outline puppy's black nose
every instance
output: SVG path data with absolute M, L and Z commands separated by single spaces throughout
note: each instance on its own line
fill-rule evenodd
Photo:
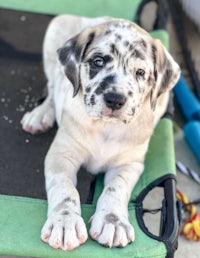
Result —
M 123 95 L 117 93 L 113 93 L 112 92 L 104 94 L 104 101 L 107 107 L 113 109 L 111 110 L 116 110 L 120 109 L 124 105 L 126 101 L 126 97 Z

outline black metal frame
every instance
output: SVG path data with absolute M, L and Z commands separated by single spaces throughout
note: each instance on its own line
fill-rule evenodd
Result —
M 168 174 L 157 179 L 153 182 L 148 185 L 139 195 L 136 199 L 136 216 L 138 224 L 145 234 L 152 238 L 164 243 L 167 249 L 167 254 L 166 258 L 173 258 L 176 250 L 178 246 L 178 242 L 179 228 L 180 218 L 179 205 L 176 199 L 176 180 L 174 174 Z M 162 202 L 162 206 L 160 210 L 161 212 L 160 231 L 159 236 L 154 235 L 149 231 L 144 222 L 144 215 L 149 211 L 143 208 L 143 202 L 145 198 L 150 191 L 156 187 L 162 187 L 164 191 L 164 197 Z

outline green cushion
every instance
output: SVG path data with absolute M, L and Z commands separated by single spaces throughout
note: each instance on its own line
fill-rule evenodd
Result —
M 0 195 L 0 205 L 1 209 L 0 218 L 0 253 L 3 254 L 40 257 L 53 258 L 65 257 L 84 258 L 101 258 L 104 256 L 112 258 L 115 257 L 131 257 L 144 258 L 144 255 L 148 253 L 145 257 L 165 257 L 166 253 L 165 246 L 160 242 L 154 240 L 146 236 L 137 226 L 133 204 L 129 208 L 130 220 L 136 231 L 136 241 L 125 248 L 114 248 L 110 249 L 102 246 L 90 239 L 85 244 L 74 250 L 66 252 L 61 250 L 56 250 L 52 248 L 47 244 L 43 243 L 40 239 L 40 232 L 46 217 L 47 206 L 47 202 L 43 200 L 19 197 Z M 88 220 L 93 213 L 94 213 L 95 205 L 88 205 L 84 204 L 82 207 L 82 212 L 86 225 L 89 226 Z
M 167 174 L 174 174 L 174 176 L 176 172 L 175 165 L 175 157 L 174 150 L 173 133 L 172 122 L 168 119 L 162 119 L 155 130 L 154 134 L 151 139 L 149 150 L 146 157 L 144 173 L 142 175 L 132 194 L 131 199 L 134 201 L 141 191 L 143 189 L 148 185 L 159 177 L 161 177 Z

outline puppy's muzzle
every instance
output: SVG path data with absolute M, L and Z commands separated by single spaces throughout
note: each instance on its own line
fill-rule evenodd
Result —
M 124 105 L 126 101 L 126 97 L 123 95 L 117 93 L 113 93 L 112 92 L 104 94 L 104 101 L 107 107 L 113 110 L 117 110 L 121 109 L 123 105 Z

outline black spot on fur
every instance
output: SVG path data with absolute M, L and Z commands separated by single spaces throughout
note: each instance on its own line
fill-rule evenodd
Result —
M 147 46 L 146 42 L 142 39 L 139 43 L 139 44 L 146 52 Z
M 113 55 L 120 56 L 120 52 L 119 51 L 115 45 L 116 44 L 111 44 L 110 46 L 110 50 Z
M 154 76 L 156 82 L 157 80 L 157 70 L 155 68 L 154 72 Z
M 75 206 L 76 204 L 76 200 L 71 198 L 72 197 L 68 197 L 64 199 L 65 204 L 66 203 L 70 203 L 69 202 L 74 204 Z
M 158 76 L 158 72 L 156 68 L 157 64 L 157 50 L 155 46 L 153 45 L 152 44 L 151 48 L 153 63 L 154 69 L 153 73 L 155 81 L 156 83 Z
M 154 68 L 154 78 L 156 83 L 157 79 L 157 72 L 156 68 L 157 60 L 157 50 L 155 46 L 153 44 L 152 46 L 152 56 Z
M 121 175 L 117 175 L 117 177 L 118 177 L 123 181 L 126 183 L 127 183 L 125 178 Z
M 133 57 L 138 58 L 142 60 L 145 60 L 145 57 L 142 52 L 141 54 L 141 51 L 140 51 L 136 49 L 135 49 L 132 54 L 132 56 L 135 56 Z
M 163 87 L 160 89 L 163 89 L 159 92 L 159 95 L 162 94 L 162 90 L 163 90 L 163 92 L 165 91 L 169 84 L 173 74 L 172 71 L 171 67 L 169 67 L 165 69 L 161 83 L 161 87 Z
M 92 79 L 98 74 L 100 70 L 95 69 L 97 70 L 91 69 L 90 68 L 89 75 L 90 79 Z
M 112 25 L 116 28 L 131 28 L 132 24 L 131 26 L 131 23 L 123 22 L 118 22 Z
M 116 40 L 121 40 L 122 38 L 122 36 L 118 34 L 115 34 Z
M 107 214 L 105 218 L 107 222 L 107 223 L 111 223 L 114 224 L 119 221 L 118 215 L 117 217 L 115 214 L 111 213 L 109 214 Z
M 129 45 L 129 49 L 130 53 L 134 48 L 134 45 L 132 44 Z
M 76 96 L 78 92 L 81 87 L 80 80 L 79 69 L 77 69 L 77 65 L 75 60 L 75 63 L 74 60 L 68 60 L 68 61 L 65 66 L 65 73 L 68 78 L 72 84 L 74 88 L 73 98 L 74 97 Z
M 74 51 L 73 49 L 74 56 L 77 62 L 79 62 L 82 49 L 82 47 L 78 44 L 77 43 L 75 47 L 74 45 Z
M 84 103 L 87 104 L 87 96 L 88 95 L 84 94 Z
M 93 32 L 89 34 L 87 43 L 86 43 L 82 56 L 81 60 L 83 60 L 85 57 L 87 51 L 89 47 L 92 43 L 94 39 L 95 35 L 95 33 Z
M 115 83 L 115 75 L 108 75 L 107 78 L 106 76 L 102 82 L 102 85 L 106 85 L 107 86 L 111 84 Z
M 96 95 L 99 95 L 103 93 L 105 89 L 103 89 L 100 85 L 95 91 Z
M 66 216 L 69 215 L 69 211 L 65 210 L 62 212 L 62 215 Z
M 81 50 L 82 52 L 82 47 L 78 44 L 77 40 L 77 36 L 66 42 L 66 45 L 65 43 L 64 47 L 58 49 L 57 51 L 59 58 L 59 59 L 63 66 L 64 65 L 70 60 L 71 55 L 73 55 L 75 59 L 76 62 L 79 62 L 80 58 Z
M 125 47 L 129 46 L 130 42 L 129 44 L 129 41 L 125 40 L 123 44 Z
M 108 76 L 104 78 L 102 82 L 101 82 L 99 87 L 96 89 L 95 93 L 98 95 L 102 94 L 105 90 L 106 89 L 110 86 L 115 83 L 115 75 L 108 75 Z
M 132 113 L 131 115 L 134 116 L 135 112 L 135 108 L 133 108 L 131 109 Z
M 103 56 L 103 57 L 106 64 L 112 61 L 113 59 L 110 55 L 107 55 Z
M 107 30 L 106 31 L 104 35 L 108 35 L 112 33 L 113 32 L 109 29 Z
M 85 91 L 87 92 L 85 93 L 89 93 L 91 91 L 91 87 L 86 87 Z
M 91 105 L 95 105 L 96 104 L 95 95 L 93 94 L 90 99 L 90 103 Z
M 108 187 L 107 191 L 111 192 L 115 192 L 117 190 L 113 187 Z
M 117 92 L 117 91 L 116 87 L 112 87 L 112 92 Z
M 157 57 L 156 59 L 157 54 L 157 50 L 155 46 L 153 44 L 152 47 L 152 56 L 154 65 L 156 65 L 157 61 Z
M 59 61 L 60 61 L 62 65 L 64 65 L 68 56 L 69 51 L 69 47 L 62 47 L 64 48 L 59 48 L 57 51 L 59 59 Z
M 131 98 L 133 96 L 133 92 L 131 91 L 129 91 L 128 94 Z

